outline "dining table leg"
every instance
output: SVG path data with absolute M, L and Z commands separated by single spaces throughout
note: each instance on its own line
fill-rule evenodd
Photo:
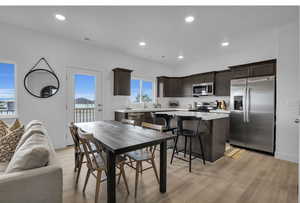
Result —
M 166 191 L 167 172 L 167 141 L 163 141 L 160 145 L 160 191 L 161 193 L 165 193 Z
M 116 156 L 113 152 L 109 151 L 108 150 L 107 157 L 107 203 L 116 203 L 116 178 L 115 160 Z

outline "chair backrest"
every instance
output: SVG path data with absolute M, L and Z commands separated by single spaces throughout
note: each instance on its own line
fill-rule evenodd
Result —
M 146 128 L 156 130 L 162 132 L 163 132 L 164 128 L 164 126 L 156 124 L 154 124 L 146 122 L 142 122 L 141 126 L 144 128 Z
M 94 138 L 93 134 L 84 132 L 82 129 L 78 128 L 78 131 L 79 139 L 82 144 L 87 161 L 87 163 L 88 167 L 92 169 L 93 168 L 93 164 L 95 164 L 97 168 L 98 168 L 102 167 L 98 165 L 97 158 L 95 157 L 99 157 L 104 164 L 106 169 L 106 163 L 105 154 L 102 145 Z
M 127 119 L 123 119 L 120 121 L 124 124 L 127 124 L 135 126 L 136 125 L 136 121 L 134 120 Z
M 73 140 L 75 147 L 75 149 L 77 152 L 81 150 L 80 147 L 80 143 L 78 134 L 77 129 L 78 129 L 77 126 L 76 127 L 72 121 L 69 126 L 70 132 L 70 134 Z
M 175 118 L 177 122 L 177 124 L 178 130 L 181 134 L 183 130 L 183 122 L 186 121 L 197 121 L 196 129 L 195 130 L 195 134 L 197 135 L 199 131 L 200 125 L 202 119 L 201 117 L 189 116 L 184 116 L 176 115 Z
M 155 130 L 161 132 L 163 132 L 164 128 L 164 126 L 150 123 L 144 122 L 142 122 L 141 126 L 144 128 Z M 155 151 L 157 146 L 155 144 L 155 146 L 144 148 L 149 151 L 150 151 L 153 157 L 155 156 Z

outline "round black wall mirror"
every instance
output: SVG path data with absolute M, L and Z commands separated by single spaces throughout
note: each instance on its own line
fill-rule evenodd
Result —
M 40 98 L 48 98 L 54 95 L 58 92 L 60 84 L 59 85 L 59 80 L 57 76 L 44 58 L 43 58 L 38 61 L 38 63 L 25 75 L 24 82 L 24 86 L 25 88 L 32 96 Z M 49 68 L 49 70 L 47 69 L 34 69 L 43 59 Z

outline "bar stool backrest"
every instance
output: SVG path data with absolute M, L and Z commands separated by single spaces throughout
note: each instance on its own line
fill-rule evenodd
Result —
M 177 122 L 178 131 L 182 134 L 183 132 L 183 122 L 186 121 L 197 121 L 196 128 L 194 131 L 196 135 L 199 133 L 199 130 L 202 118 L 191 116 L 184 116 L 176 115 L 175 118 Z

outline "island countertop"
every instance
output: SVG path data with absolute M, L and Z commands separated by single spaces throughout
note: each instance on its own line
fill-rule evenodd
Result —
M 217 119 L 228 118 L 229 116 L 229 114 L 223 113 L 219 113 L 201 112 L 183 111 L 177 110 L 179 111 L 173 111 L 157 112 L 154 114 L 165 114 L 174 116 L 178 115 L 179 116 L 191 116 L 199 118 L 202 118 L 202 120 L 213 120 Z
M 180 108 L 134 108 L 132 109 L 120 109 L 114 110 L 115 112 L 124 113 L 138 113 L 151 112 L 172 111 L 188 111 L 188 109 Z

